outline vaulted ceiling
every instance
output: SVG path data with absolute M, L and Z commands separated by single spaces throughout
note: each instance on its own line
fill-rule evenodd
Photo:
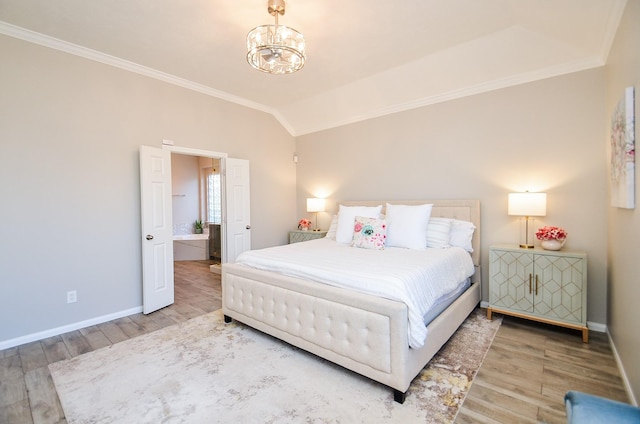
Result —
M 306 41 L 307 61 L 302 71 L 289 75 L 268 75 L 255 70 L 246 63 L 246 33 L 255 26 L 274 23 L 264 0 L 0 0 L 0 33 L 16 37 L 114 65 L 273 114 L 292 135 L 300 135 L 357 121 L 500 88 L 604 65 L 627 0 L 286 0 L 287 10 L 279 22 L 303 33 Z

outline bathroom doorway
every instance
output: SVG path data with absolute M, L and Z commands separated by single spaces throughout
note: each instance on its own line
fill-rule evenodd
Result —
M 172 168 L 172 204 L 174 261 L 208 261 L 219 266 L 222 259 L 222 200 L 221 159 L 214 157 L 205 157 L 173 152 L 171 156 Z
M 220 238 L 221 262 L 234 262 L 239 254 L 251 248 L 250 201 L 250 184 L 249 161 L 244 159 L 228 158 L 227 154 L 176 146 L 164 143 L 161 149 L 142 145 L 140 151 L 141 223 L 142 260 L 143 312 L 147 314 L 174 302 L 174 295 L 173 212 L 173 198 L 185 200 L 189 197 L 197 199 L 198 209 L 203 211 L 204 197 L 193 193 L 193 186 L 183 192 L 183 188 L 176 184 L 176 191 L 172 186 L 172 153 L 219 160 L 222 168 L 221 189 L 222 208 L 221 213 Z M 195 220 L 202 222 L 202 229 L 204 234 L 205 211 L 195 214 L 192 234 L 184 234 L 184 238 L 209 238 L 201 234 L 196 234 Z M 197 194 L 203 190 L 204 184 L 198 183 Z M 190 224 L 186 224 L 183 230 L 186 233 Z

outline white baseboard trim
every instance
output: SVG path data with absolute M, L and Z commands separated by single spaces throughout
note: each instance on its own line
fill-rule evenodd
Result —
M 604 333 L 607 333 L 608 331 L 606 324 L 599 323 L 587 321 L 587 327 L 592 331 Z
M 106 322 L 127 316 L 142 312 L 143 308 L 140 306 L 130 309 L 121 311 L 111 314 L 105 315 L 59 327 L 3 341 L 0 341 L 0 350 L 6 349 L 39 340 L 77 330 Z
M 607 334 L 611 348 L 619 370 L 621 375 L 626 392 L 631 404 L 637 407 L 638 403 L 633 391 L 622 362 L 617 350 L 614 342 L 608 330 L 607 329 Z

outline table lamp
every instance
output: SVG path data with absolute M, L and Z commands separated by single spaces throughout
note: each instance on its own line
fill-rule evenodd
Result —
M 318 227 L 318 212 L 325 212 L 325 199 L 317 198 L 307 198 L 307 212 L 315 212 L 316 216 L 316 226 L 313 231 L 321 231 Z
M 524 238 L 522 228 L 520 235 L 520 248 L 534 248 L 533 242 L 532 225 L 530 222 L 530 217 L 535 216 L 546 216 L 546 193 L 522 192 L 524 193 L 509 193 L 508 198 L 508 215 L 524 216 Z

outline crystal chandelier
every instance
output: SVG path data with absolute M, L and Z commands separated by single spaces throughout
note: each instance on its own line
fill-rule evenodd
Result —
M 274 74 L 289 74 L 300 70 L 304 65 L 306 57 L 305 52 L 305 42 L 302 34 L 292 28 L 278 24 L 278 16 L 285 14 L 285 0 L 268 0 L 268 13 L 275 17 L 275 25 L 261 25 L 250 31 L 247 36 L 247 61 L 253 67 L 263 72 Z

